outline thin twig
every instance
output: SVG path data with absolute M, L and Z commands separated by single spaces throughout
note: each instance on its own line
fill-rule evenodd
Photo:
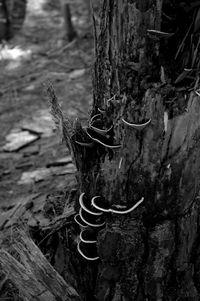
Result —
M 77 41 L 77 39 L 74 39 L 74 40 L 70 42 L 61 48 L 54 50 L 49 50 L 51 51 L 47 52 L 47 56 L 51 57 L 52 56 L 59 55 L 65 50 L 73 46 L 74 46 L 74 45 Z

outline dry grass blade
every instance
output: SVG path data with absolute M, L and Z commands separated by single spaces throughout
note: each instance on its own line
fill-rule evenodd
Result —
M 197 57 L 198 51 L 199 49 L 200 39 L 199 37 L 197 45 L 194 52 L 192 59 L 192 69 L 195 65 L 195 64 Z
M 179 47 L 175 56 L 175 60 L 176 60 L 178 56 L 181 51 L 181 50 L 184 46 L 184 44 L 188 36 L 194 22 L 194 17 L 193 19 L 190 26 L 189 26 L 188 30 L 185 35 Z
M 177 84 L 179 83 L 187 77 L 189 73 L 190 74 L 192 70 L 193 69 L 189 70 L 190 69 L 186 70 L 188 69 L 184 69 L 182 73 L 180 74 L 179 75 L 176 79 L 174 83 Z
M 56 125 L 59 129 L 61 133 L 62 137 L 62 138 L 65 142 L 71 153 L 72 155 L 71 138 L 74 134 L 73 125 L 73 124 L 71 120 L 65 116 L 64 115 L 60 106 L 54 89 L 52 84 L 49 82 L 47 85 L 47 95 L 48 93 L 51 109 L 51 113 L 53 117 L 54 121 Z
M 51 107 L 51 113 L 52 115 L 59 124 L 61 118 L 62 119 L 63 119 L 63 115 L 60 105 L 59 105 L 57 97 L 54 89 L 52 84 L 49 82 L 47 85 L 47 94 L 48 94 Z

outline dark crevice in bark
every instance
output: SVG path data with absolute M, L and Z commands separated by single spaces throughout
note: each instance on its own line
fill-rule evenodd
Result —
M 149 238 L 149 234 L 151 226 L 150 225 L 147 227 L 144 222 L 145 229 L 143 238 L 144 246 L 144 253 L 142 257 L 141 265 L 141 269 L 138 272 L 138 277 L 139 281 L 138 292 L 139 292 L 141 293 L 137 295 L 141 297 L 139 297 L 138 300 L 145 300 L 146 297 L 147 299 L 147 296 L 145 292 L 145 284 L 144 280 L 146 271 L 145 270 L 146 264 L 148 260 L 148 258 L 150 254 Z M 141 294 L 143 296 L 140 296 L 140 295 Z M 144 220 L 145 222 L 145 217 Z
M 198 35 L 199 28 L 198 19 L 198 4 L 194 5 L 195 1 L 188 2 L 168 1 L 163 1 L 162 18 L 162 23 L 161 28 L 163 32 L 173 33 L 172 36 L 167 39 L 161 39 L 160 44 L 161 59 L 161 63 L 165 68 L 166 72 L 166 76 L 174 81 L 175 81 L 181 73 L 183 75 L 177 83 L 178 86 L 191 87 L 194 83 L 196 79 L 196 71 L 192 70 L 187 74 L 184 75 L 183 70 L 185 68 L 195 68 L 195 63 L 197 67 L 198 65 L 199 59 L 195 50 L 198 45 L 199 36 Z

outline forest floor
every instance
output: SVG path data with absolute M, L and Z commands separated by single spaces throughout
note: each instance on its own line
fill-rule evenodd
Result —
M 68 116 L 74 118 L 79 117 L 83 122 L 87 122 L 88 115 L 92 102 L 92 68 L 94 57 L 93 39 L 91 22 L 88 22 L 89 18 L 86 4 L 82 0 L 75 1 L 71 6 L 74 25 L 79 37 L 73 42 L 69 43 L 63 39 L 63 18 L 59 7 L 53 7 L 44 0 L 30 0 L 28 3 L 26 19 L 22 30 L 6 45 L 0 49 L 0 121 L 1 127 L 0 138 L 0 226 L 5 218 L 5 214 L 19 203 L 38 202 L 38 208 L 43 205 L 46 198 L 53 193 L 62 192 L 67 185 L 74 185 L 75 181 L 74 170 L 66 145 L 61 144 L 61 138 L 52 120 L 49 110 L 48 97 L 46 93 L 46 86 L 49 80 L 53 85 L 62 108 Z M 15 143 L 13 148 L 13 139 L 19 140 L 20 135 L 27 135 L 28 139 L 34 139 L 28 145 L 15 150 Z

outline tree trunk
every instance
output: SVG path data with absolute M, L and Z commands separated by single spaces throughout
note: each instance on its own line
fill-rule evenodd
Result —
M 21 28 L 24 22 L 24 21 L 26 14 L 26 4 L 27 4 L 26 0 L 0 0 L 0 41 L 4 40 L 8 40 L 12 38 Z
M 98 301 L 139 300 L 200 300 L 199 220 L 200 147 L 199 133 L 200 125 L 200 94 L 198 90 L 199 76 L 199 27 L 200 5 L 199 1 L 147 0 L 103 0 L 100 32 L 95 38 L 96 59 L 94 69 L 94 101 L 88 128 L 83 129 L 77 120 L 74 129 L 70 131 L 69 121 L 63 123 L 64 129 L 68 129 L 68 133 L 64 132 L 66 141 L 73 152 L 78 171 L 78 181 L 80 185 L 80 192 L 85 193 L 86 199 L 103 213 L 105 224 L 98 232 L 97 243 L 99 261 L 88 262 L 80 255 L 79 264 L 83 273 L 81 285 L 83 300 L 91 300 L 93 295 Z
M 69 2 L 65 0 L 60 0 L 61 8 L 64 19 L 64 33 L 63 37 L 66 38 L 67 41 L 70 42 L 76 38 L 77 36 L 77 34 L 75 30 L 73 25 L 72 20 L 71 12 Z

